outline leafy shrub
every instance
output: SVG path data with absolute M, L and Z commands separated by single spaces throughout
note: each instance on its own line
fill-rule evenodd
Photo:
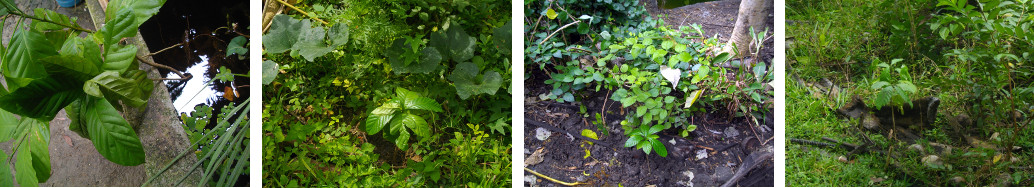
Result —
M 413 113 L 419 110 L 438 112 L 442 111 L 440 104 L 429 98 L 423 97 L 418 93 L 407 90 L 403 88 L 396 88 L 396 97 L 388 102 L 372 111 L 366 121 L 366 130 L 368 134 L 376 134 L 386 126 L 390 124 L 389 128 L 390 132 L 386 131 L 384 137 L 395 140 L 395 144 L 400 148 L 405 149 L 408 143 L 411 131 L 418 136 L 425 138 L 430 137 L 430 129 L 425 119 Z

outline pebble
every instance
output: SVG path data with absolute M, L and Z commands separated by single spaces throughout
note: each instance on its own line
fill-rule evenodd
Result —
M 524 177 L 524 182 L 529 183 L 531 187 L 536 187 L 536 185 L 537 177 L 533 175 L 527 175 L 525 176 Z
M 536 129 L 536 135 L 535 135 L 538 140 L 543 141 L 547 139 L 551 134 L 552 133 L 544 128 L 540 127 Z

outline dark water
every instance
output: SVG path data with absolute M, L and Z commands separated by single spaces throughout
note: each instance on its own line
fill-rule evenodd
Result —
M 248 2 L 243 0 L 172 0 L 165 3 L 158 14 L 140 26 L 140 33 L 147 42 L 149 49 L 154 52 L 182 43 L 182 46 L 172 48 L 152 56 L 157 63 L 166 65 L 194 77 L 186 81 L 170 80 L 165 82 L 177 112 L 190 114 L 196 106 L 206 105 L 213 107 L 212 118 L 206 128 L 212 128 L 217 123 L 216 116 L 228 103 L 244 101 L 250 97 L 248 77 L 236 76 L 232 82 L 215 81 L 210 84 L 206 84 L 216 76 L 220 67 L 227 67 L 232 73 L 247 75 L 249 68 L 249 59 L 238 59 L 237 54 L 227 58 L 225 52 L 227 44 L 235 37 L 248 34 L 249 24 Z M 167 78 L 180 78 L 177 74 L 164 69 L 157 69 Z M 238 179 L 237 186 L 248 186 L 248 176 L 244 175 Z M 237 96 L 232 101 L 223 96 L 228 89 Z
M 656 1 L 658 5 L 661 9 L 671 9 L 693 4 L 704 2 L 717 1 L 715 0 L 656 0 Z

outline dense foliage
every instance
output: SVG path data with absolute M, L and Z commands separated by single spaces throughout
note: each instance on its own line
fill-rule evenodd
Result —
M 510 187 L 511 148 L 510 143 L 510 63 L 510 2 L 497 0 L 449 1 L 443 0 L 421 1 L 378 0 L 372 1 L 316 1 L 293 5 L 305 13 L 293 11 L 275 17 L 264 39 L 263 85 L 263 134 L 263 184 L 271 187 L 324 186 L 367 187 L 457 186 Z
M 552 87 L 549 91 L 538 95 L 538 99 L 560 102 L 577 102 L 595 92 L 606 92 L 609 99 L 630 110 L 621 124 L 628 139 L 625 146 L 640 149 L 647 153 L 655 151 L 662 156 L 666 156 L 666 148 L 656 140 L 658 131 L 679 127 L 682 137 L 697 128 L 688 121 L 693 112 L 724 111 L 731 117 L 754 117 L 771 108 L 772 90 L 765 90 L 765 84 L 774 78 L 768 66 L 760 63 L 753 67 L 747 66 L 728 68 L 718 65 L 729 60 L 730 55 L 723 53 L 716 54 L 712 49 L 720 49 L 722 42 L 714 38 L 705 38 L 705 32 L 697 25 L 675 29 L 667 27 L 662 20 L 649 17 L 642 6 L 633 0 L 602 0 L 583 2 L 558 0 L 560 1 L 525 1 L 525 11 L 529 15 L 525 21 L 525 66 L 529 70 L 524 77 L 531 82 L 539 80 Z
M 918 152 L 909 152 L 893 138 L 871 135 L 878 148 L 903 153 L 900 158 L 885 158 L 881 156 L 860 156 L 856 164 L 839 165 L 808 152 L 788 152 L 789 156 L 800 158 L 787 163 L 788 179 L 794 185 L 816 186 L 986 186 L 1029 185 L 1034 171 L 1022 167 L 1031 165 L 1029 148 L 1034 147 L 1034 132 L 1031 128 L 1034 96 L 1034 65 L 1030 64 L 1034 50 L 1034 34 L 1028 31 L 1034 20 L 1034 2 L 1027 0 L 949 0 L 889 1 L 848 1 L 837 3 L 802 1 L 787 1 L 788 36 L 796 40 L 787 49 L 788 68 L 787 77 L 800 76 L 801 80 L 788 80 L 787 110 L 802 112 L 787 118 L 787 125 L 801 125 L 787 130 L 788 136 L 798 138 L 841 137 L 855 133 L 855 129 L 829 115 L 828 108 L 837 108 L 847 103 L 852 95 L 859 95 L 875 106 L 912 106 L 909 101 L 928 96 L 938 97 L 942 101 L 932 128 L 920 130 L 921 144 L 940 143 L 956 147 L 955 152 L 939 156 L 943 164 L 930 163 L 929 157 Z M 808 98 L 809 88 L 791 86 L 820 81 L 826 78 L 846 89 L 840 96 L 831 95 L 826 98 Z M 960 117 L 966 117 L 965 127 L 958 127 Z M 865 141 L 847 137 L 848 142 Z M 957 139 L 964 134 L 968 139 Z

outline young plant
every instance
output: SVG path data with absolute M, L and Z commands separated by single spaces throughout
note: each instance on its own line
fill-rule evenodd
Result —
M 0 0 L 0 11 L 5 19 L 15 16 L 33 20 L 28 26 L 18 23 L 6 48 L 2 48 L 3 56 L 0 71 L 7 84 L 7 88 L 0 87 L 0 123 L 7 127 L 0 130 L 0 143 L 14 139 L 14 156 L 3 155 L 5 159 L 16 157 L 14 179 L 22 186 L 34 186 L 49 179 L 51 171 L 49 151 L 49 121 L 53 120 L 60 110 L 64 109 L 71 121 L 69 128 L 83 137 L 91 140 L 97 151 L 108 160 L 120 165 L 133 166 L 144 163 L 144 153 L 141 142 L 129 122 L 119 112 L 127 109 L 119 104 L 137 107 L 145 106 L 153 88 L 153 81 L 147 78 L 145 71 L 137 69 L 137 46 L 124 44 L 123 40 L 137 35 L 138 27 L 156 13 L 163 4 L 164 0 L 136 1 L 113 0 L 109 4 L 105 18 L 106 24 L 98 31 L 84 29 L 78 25 L 77 20 L 47 9 L 35 9 L 33 15 L 23 12 L 10 0 Z M 0 186 L 11 186 L 13 182 L 9 169 L 4 169 L 0 181 Z
M 411 133 L 425 139 L 430 137 L 430 128 L 424 118 L 414 113 L 422 111 L 442 112 L 441 105 L 432 99 L 422 96 L 418 93 L 402 88 L 396 88 L 396 96 L 371 112 L 366 121 L 366 130 L 368 134 L 376 134 L 389 125 L 389 131 L 385 131 L 384 138 L 393 141 L 399 148 L 404 150 L 407 146 Z
M 635 130 L 629 135 L 629 139 L 626 140 L 625 147 L 636 147 L 636 149 L 642 149 L 646 154 L 650 154 L 651 151 L 656 151 L 657 154 L 663 157 L 667 157 L 667 152 L 666 148 L 661 141 L 657 139 L 659 136 L 655 134 L 663 129 L 663 127 L 659 125 L 651 126 L 641 126 Z
M 875 68 L 877 77 L 877 81 L 873 82 L 870 88 L 871 89 L 878 92 L 874 100 L 873 105 L 878 109 L 889 104 L 900 106 L 904 104 L 912 105 L 911 103 L 910 96 L 917 92 L 917 88 L 911 81 L 910 74 L 906 65 L 896 66 L 903 59 L 894 59 L 889 64 L 881 62 L 877 58 L 872 63 L 877 66 Z

